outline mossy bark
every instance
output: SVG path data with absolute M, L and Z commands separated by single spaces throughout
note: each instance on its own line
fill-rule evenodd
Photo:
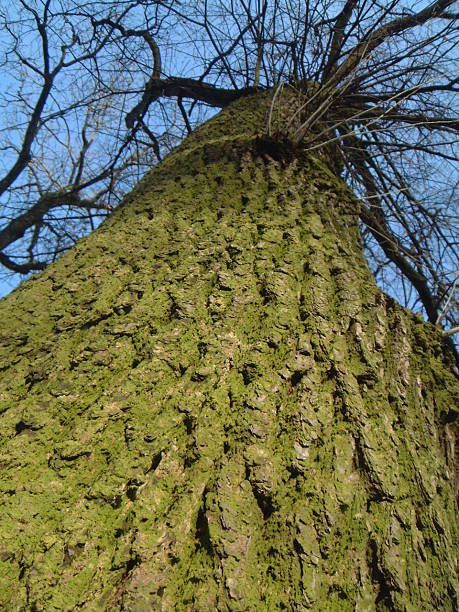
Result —
M 363 258 L 357 220 L 358 202 L 321 159 L 306 158 L 300 151 L 262 138 L 268 100 L 258 96 L 235 104 L 203 127 L 144 180 L 111 219 L 42 274 L 24 284 L 0 304 L 1 361 L 0 404 L 1 417 L 0 608 L 8 610 L 357 610 L 451 610 L 457 607 L 454 481 L 454 395 L 457 385 L 452 364 L 436 331 L 380 293 Z

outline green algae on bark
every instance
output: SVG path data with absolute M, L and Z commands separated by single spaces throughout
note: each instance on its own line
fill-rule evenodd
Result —
M 0 529 L 0 608 L 15 610 L 410 610 L 457 609 L 455 504 L 452 489 L 454 478 L 454 399 L 457 387 L 452 364 L 435 330 L 379 292 L 363 257 L 358 229 L 358 203 L 320 159 L 306 158 L 299 150 L 263 137 L 269 98 L 257 96 L 234 104 L 200 129 L 143 180 L 112 218 L 58 261 L 1 302 L 0 333 L 1 492 Z

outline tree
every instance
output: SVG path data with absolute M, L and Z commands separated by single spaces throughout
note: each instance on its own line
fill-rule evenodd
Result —
M 399 306 L 377 288 L 364 258 L 358 219 L 368 213 L 372 200 L 358 200 L 340 176 L 342 141 L 314 144 L 333 114 L 312 123 L 309 99 L 321 105 L 338 97 L 340 67 L 350 60 L 340 57 L 326 97 L 316 79 L 268 91 L 216 89 L 198 81 L 161 82 L 163 96 L 185 86 L 198 99 L 217 97 L 226 110 L 197 130 L 145 178 L 104 225 L 2 303 L 2 426 L 1 602 L 6 608 L 45 609 L 456 609 L 454 493 L 455 393 L 457 389 L 453 350 L 439 330 Z M 137 122 L 154 98 L 159 81 L 152 81 L 130 117 Z M 354 165 L 366 169 L 368 147 Z M 356 49 L 347 56 L 363 62 Z M 363 138 L 359 127 L 348 138 Z
M 366 204 L 360 214 L 367 257 L 381 287 L 452 334 L 458 326 L 456 281 L 458 272 L 455 197 L 457 186 L 457 78 L 455 49 L 458 42 L 457 15 L 452 1 L 413 4 L 394 0 L 384 7 L 373 0 L 340 2 L 325 0 L 307 2 L 246 0 L 228 3 L 219 0 L 181 4 L 166 1 L 78 2 L 71 0 L 36 0 L 2 11 L 4 67 L 9 73 L 2 100 L 8 110 L 3 131 L 4 175 L 0 182 L 4 221 L 0 231 L 0 263 L 12 272 L 25 273 L 42 269 L 110 213 L 147 170 L 207 116 L 209 108 L 220 108 L 253 91 L 294 85 L 305 97 L 306 122 L 298 122 L 298 114 L 289 125 L 296 141 L 306 138 L 311 151 L 321 151 L 327 143 L 336 144 L 337 167 Z

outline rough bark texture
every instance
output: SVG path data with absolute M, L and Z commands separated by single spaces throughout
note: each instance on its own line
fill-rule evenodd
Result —
M 265 125 L 267 99 L 258 97 L 239 101 L 198 131 L 141 183 L 114 217 L 38 277 L 26 283 L 1 303 L 1 409 L 0 608 L 7 610 L 250 610 L 454 610 L 457 605 L 454 497 L 454 393 L 457 388 L 452 365 L 434 329 L 384 296 L 374 283 L 361 251 L 355 198 L 319 159 L 307 159 L 298 151 L 257 137 Z

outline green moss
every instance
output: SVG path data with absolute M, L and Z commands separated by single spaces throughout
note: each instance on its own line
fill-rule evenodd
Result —
M 0 604 L 8 609 L 110 609 L 245 610 L 316 609 L 454 609 L 455 522 L 451 480 L 452 457 L 443 454 L 442 437 L 453 416 L 451 399 L 457 384 L 436 332 L 386 298 L 375 286 L 361 251 L 355 198 L 320 160 L 309 160 L 283 142 L 277 147 L 262 138 L 269 98 L 255 98 L 238 103 L 204 126 L 144 179 L 108 222 L 41 274 L 1 302 L 0 335 L 1 490 Z

